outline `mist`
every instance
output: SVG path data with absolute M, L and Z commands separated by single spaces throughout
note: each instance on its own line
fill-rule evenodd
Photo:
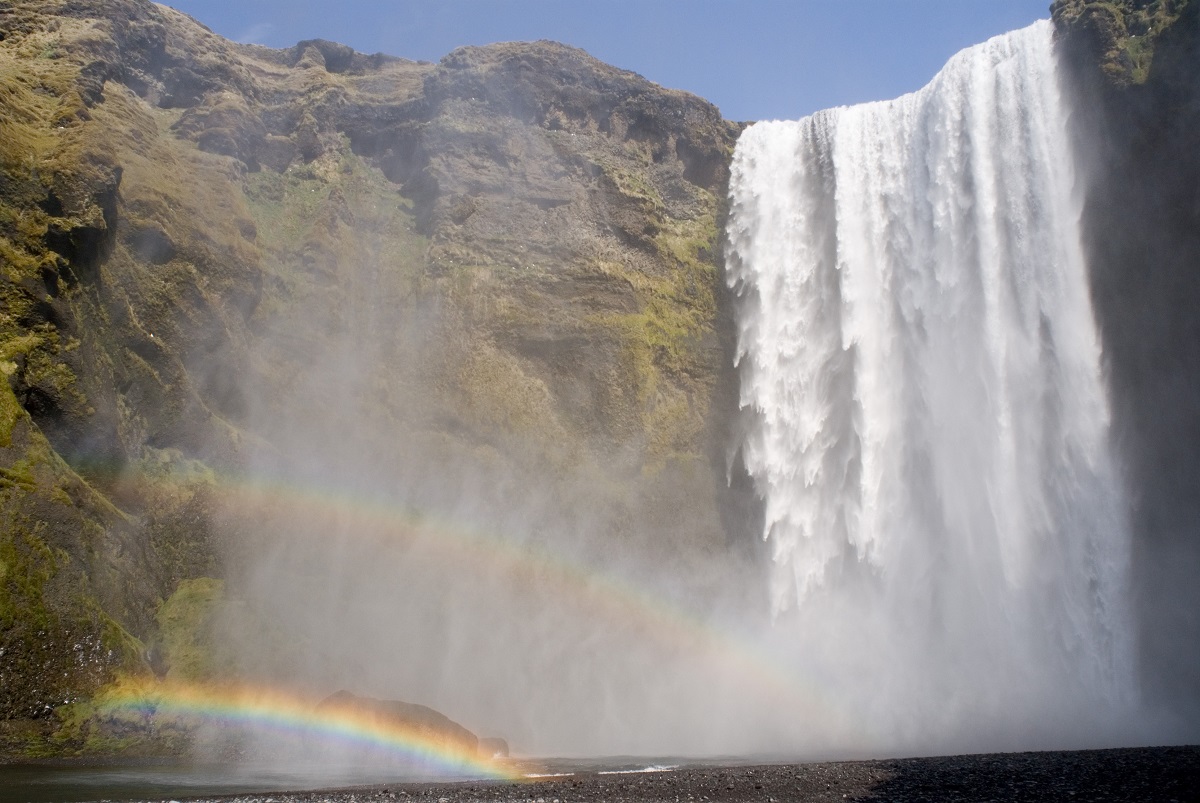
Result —
M 658 121 L 624 110 L 550 109 L 524 79 L 471 73 L 492 57 L 472 47 L 452 55 L 424 89 L 441 104 L 419 130 L 400 130 L 368 154 L 402 192 L 349 194 L 309 224 L 324 233 L 265 266 L 281 301 L 258 314 L 254 369 L 237 378 L 243 412 L 242 471 L 218 512 L 227 585 L 219 638 L 238 677 L 318 698 L 338 690 L 429 705 L 482 736 L 503 737 L 523 756 L 783 756 L 805 759 L 1113 746 L 1179 739 L 1188 729 L 1143 691 L 1195 663 L 1192 645 L 1146 635 L 1187 618 L 1186 606 L 1153 591 L 1179 540 L 1143 541 L 1154 466 L 1130 413 L 1112 332 L 1113 312 L 1091 308 L 1084 192 L 1095 164 L 1073 171 L 1066 105 L 1046 23 L 962 54 L 918 96 L 749 129 L 739 142 L 730 194 L 729 274 L 688 276 L 715 280 L 714 328 L 687 331 L 685 357 L 654 341 L 646 354 L 602 328 L 660 298 L 664 256 L 663 229 L 678 241 L 701 225 L 722 223 L 720 156 L 659 139 Z M 1161 506 L 1181 534 L 1192 520 L 1180 491 Z M 317 177 L 347 172 L 345 147 L 308 168 Z M 633 218 L 631 203 L 662 204 L 650 234 Z M 855 275 L 857 260 L 893 261 L 893 276 Z M 795 303 L 776 326 L 766 319 L 778 288 Z M 545 118 L 546 136 L 513 123 L 534 109 Z M 755 185 L 754 161 L 778 178 L 780 186 Z M 620 278 L 593 295 L 566 284 Z M 625 157 L 647 170 L 649 190 L 632 179 Z M 781 230 L 756 229 L 755 215 L 788 221 Z M 720 367 L 702 382 L 691 381 L 703 360 Z M 482 153 L 505 169 L 466 167 Z M 694 271 L 692 254 L 667 269 Z M 853 217 L 882 202 L 881 218 Z
M 750 567 L 729 564 L 724 555 L 680 555 L 664 532 L 662 544 L 621 534 L 598 506 L 589 488 L 606 480 L 596 472 L 543 471 L 520 464 L 520 442 L 481 456 L 374 418 L 351 401 L 366 394 L 361 385 L 379 372 L 378 353 L 367 343 L 315 362 L 303 380 L 317 389 L 336 385 L 346 403 L 321 420 L 335 423 L 336 434 L 316 431 L 307 410 L 285 409 L 271 442 L 283 455 L 267 455 L 253 470 L 261 488 L 228 507 L 229 525 L 250 535 L 234 547 L 228 568 L 232 594 L 272 627 L 266 652 L 261 631 L 227 622 L 246 674 L 306 688 L 352 689 L 355 693 L 427 703 L 481 734 L 502 736 L 523 753 L 586 755 L 678 751 L 709 753 L 721 745 L 710 732 L 713 721 L 736 725 L 732 711 L 746 704 L 738 690 L 746 681 L 728 667 L 720 634 L 706 632 L 707 620 L 735 602 Z
M 519 755 L 563 755 L 760 753 L 794 741 L 794 723 L 770 721 L 779 692 L 759 687 L 770 667 L 751 633 L 769 625 L 755 558 L 721 527 L 726 415 L 732 372 L 713 327 L 720 154 L 708 145 L 668 141 L 661 130 L 675 112 L 727 132 L 714 107 L 687 95 L 667 93 L 571 49 L 544 43 L 457 50 L 423 88 L 440 103 L 420 126 L 348 145 L 332 135 L 324 154 L 279 178 L 250 175 L 249 195 L 301 224 L 296 242 L 274 242 L 263 228 L 265 298 L 256 314 L 254 364 L 236 383 L 243 416 L 242 473 L 225 489 L 218 519 L 227 583 L 218 640 L 237 677 L 318 699 L 337 690 L 431 706 L 481 736 L 504 737 Z M 605 84 L 567 106 L 518 70 L 525 59 L 597 76 Z M 642 331 L 665 323 L 681 331 L 657 346 Z M 610 85 L 636 89 L 626 107 L 610 107 Z M 524 117 L 545 105 L 545 127 L 529 126 Z M 662 114 L 648 112 L 644 95 L 661 93 Z M 662 232 L 650 240 L 647 218 Z

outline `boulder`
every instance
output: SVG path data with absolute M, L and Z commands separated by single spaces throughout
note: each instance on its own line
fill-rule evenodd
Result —
M 475 757 L 480 751 L 480 741 L 474 733 L 435 710 L 423 705 L 393 700 L 383 700 L 355 695 L 344 689 L 329 696 L 317 705 L 316 710 L 321 713 L 350 715 L 362 719 L 383 729 L 393 728 L 412 733 L 422 740 L 444 751 L 466 757 Z
M 505 739 L 496 737 L 486 737 L 480 739 L 478 749 L 480 756 L 486 758 L 507 758 L 509 755 L 509 745 Z

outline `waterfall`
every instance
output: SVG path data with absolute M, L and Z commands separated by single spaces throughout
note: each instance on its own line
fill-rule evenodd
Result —
M 957 54 L 926 88 L 900 99 L 826 111 L 796 122 L 762 122 L 745 130 L 732 169 L 727 258 L 729 282 L 737 297 L 741 405 L 748 423 L 738 448 L 764 508 L 776 635 L 791 642 L 810 674 L 827 678 L 828 692 L 891 741 L 913 747 L 1026 747 L 1101 743 L 1132 689 L 1131 640 L 1127 623 L 1129 536 L 1119 474 L 1110 451 L 1108 407 L 1081 246 L 1071 158 L 1048 21 L 1041 22 Z

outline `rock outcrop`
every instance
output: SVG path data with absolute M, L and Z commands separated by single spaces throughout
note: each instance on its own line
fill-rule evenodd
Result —
M 393 700 L 383 700 L 358 696 L 341 689 L 323 700 L 315 708 L 318 715 L 349 718 L 383 732 L 396 732 L 447 755 L 473 760 L 481 755 L 480 741 L 476 735 L 440 712 L 423 705 Z

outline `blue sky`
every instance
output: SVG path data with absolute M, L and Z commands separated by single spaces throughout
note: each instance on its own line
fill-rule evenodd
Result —
M 380 52 L 434 62 L 459 45 L 519 40 L 551 39 L 575 45 L 614 65 L 634 71 L 662 85 L 694 92 L 718 105 L 728 119 L 795 118 L 832 106 L 889 98 L 920 88 L 957 50 L 1048 16 L 1048 0 L 613 0 L 167 0 L 227 38 L 285 48 L 302 39 L 321 38 L 342 42 L 366 53 Z

